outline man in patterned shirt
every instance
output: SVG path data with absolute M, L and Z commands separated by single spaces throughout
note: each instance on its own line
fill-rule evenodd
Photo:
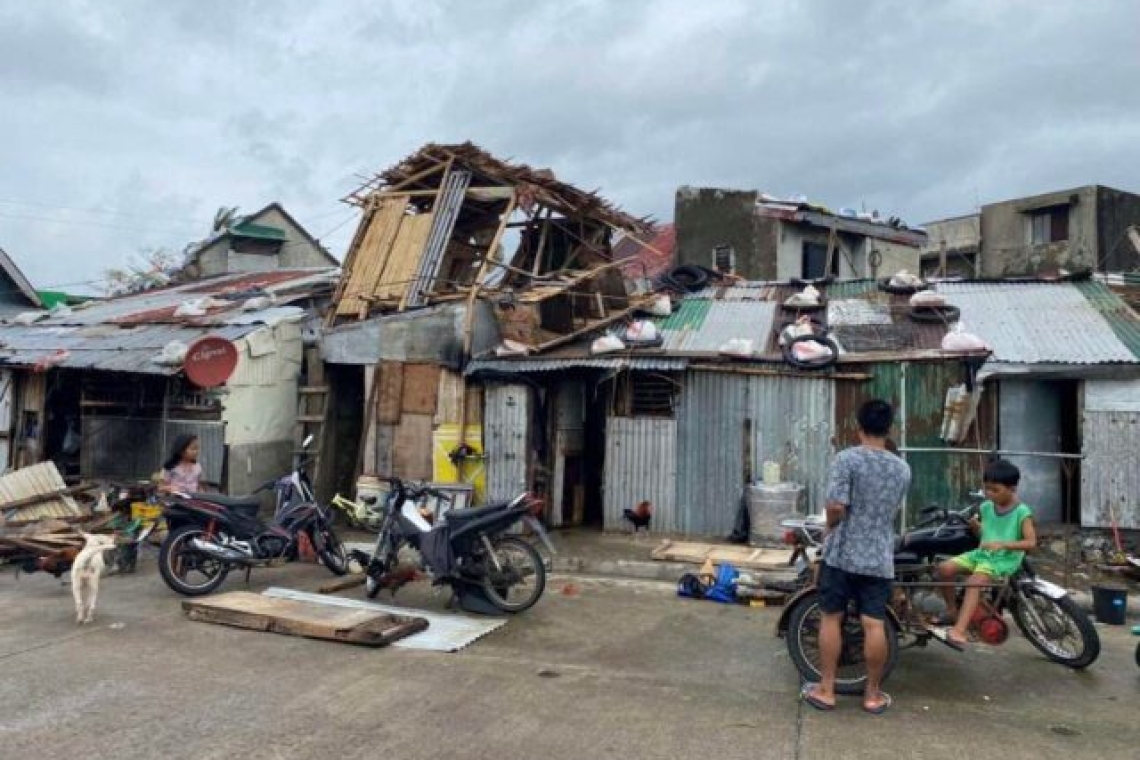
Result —
M 842 621 L 850 603 L 855 603 L 864 631 L 864 654 L 868 674 L 862 709 L 878 715 L 890 707 L 891 697 L 879 688 L 888 652 L 884 620 L 893 576 L 894 522 L 912 479 L 908 464 L 887 449 L 887 438 L 893 423 L 893 408 L 883 400 L 872 400 L 863 404 L 858 413 L 860 445 L 841 451 L 832 463 L 827 492 L 826 518 L 829 531 L 824 548 L 819 580 L 820 609 L 823 614 L 820 632 L 821 683 L 803 685 L 801 698 L 816 709 L 831 710 L 835 705 L 835 679 L 842 642 Z

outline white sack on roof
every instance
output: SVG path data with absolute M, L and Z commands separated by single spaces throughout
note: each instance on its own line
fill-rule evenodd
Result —
M 917 308 L 933 309 L 934 308 L 943 308 L 946 304 L 946 297 L 933 291 L 919 291 L 911 296 L 909 300 L 910 306 Z
M 615 335 L 608 334 L 599 338 L 595 339 L 591 345 L 591 354 L 600 354 L 623 350 L 625 346 L 621 339 Z
M 941 343 L 942 350 L 953 351 L 988 350 L 990 348 L 982 338 L 966 331 L 963 322 L 959 321 L 955 324 L 954 328 L 943 336 Z
M 241 309 L 244 312 L 260 311 L 272 307 L 276 302 L 276 298 L 271 294 L 253 297 L 248 299 L 242 304 Z
M 179 304 L 174 313 L 174 317 L 198 317 L 205 316 L 207 312 L 207 308 L 204 304 L 205 299 L 190 299 Z
M 670 299 L 667 295 L 659 295 L 649 304 L 643 310 L 650 315 L 666 317 L 672 315 L 672 303 Z
M 910 273 L 906 270 L 901 270 L 891 277 L 889 283 L 891 287 L 902 288 L 916 288 L 925 286 L 924 281 L 919 277 Z
M 21 325 L 30 325 L 48 317 L 49 313 L 46 311 L 28 311 L 19 314 L 11 320 L 13 323 Z
M 152 358 L 152 362 L 166 366 L 180 366 L 183 362 L 188 351 L 188 347 L 185 343 L 175 340 L 166 344 L 160 354 Z
M 629 344 L 646 343 L 653 343 L 660 339 L 660 335 L 657 326 L 653 322 L 646 320 L 636 320 L 629 325 L 624 332 L 623 338 L 625 342 Z
M 753 356 L 754 352 L 754 344 L 751 339 L 734 338 L 729 340 L 720 346 L 719 351 L 722 354 L 746 358 Z

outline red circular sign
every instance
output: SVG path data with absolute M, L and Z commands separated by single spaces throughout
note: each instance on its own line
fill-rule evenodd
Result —
M 203 388 L 211 388 L 224 384 L 234 372 L 238 362 L 238 351 L 232 342 L 223 338 L 212 336 L 206 336 L 195 341 L 189 346 L 183 365 L 186 376 L 196 385 Z

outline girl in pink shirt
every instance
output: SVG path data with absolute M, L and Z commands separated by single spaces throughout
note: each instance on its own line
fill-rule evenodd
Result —
M 165 490 L 183 493 L 195 493 L 200 491 L 200 479 L 203 471 L 198 461 L 200 445 L 198 437 L 194 435 L 182 435 L 176 439 L 171 455 L 163 465 L 162 476 L 162 484 Z

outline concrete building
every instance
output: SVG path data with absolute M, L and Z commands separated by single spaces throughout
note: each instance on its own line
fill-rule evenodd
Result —
M 1140 225 L 1140 195 L 1096 185 L 1082 187 L 984 205 L 979 213 L 924 224 L 929 238 L 922 251 L 923 271 L 931 275 L 939 271 L 939 262 L 945 248 L 947 275 L 998 277 L 1052 275 L 1064 271 L 1126 272 L 1140 270 L 1140 237 L 1134 232 Z
M 236 219 L 217 230 L 191 252 L 180 279 L 195 279 L 220 275 L 283 269 L 301 269 L 339 267 L 340 263 L 278 203 L 274 202 L 254 213 Z
M 926 240 L 924 232 L 907 229 L 896 220 L 885 221 L 870 215 L 837 215 L 824 208 L 804 202 L 774 200 L 755 191 L 681 187 L 676 194 L 675 217 L 678 263 L 701 266 L 755 280 L 817 279 L 829 274 L 841 278 L 880 277 L 905 269 L 917 273 L 919 266 L 919 250 Z

